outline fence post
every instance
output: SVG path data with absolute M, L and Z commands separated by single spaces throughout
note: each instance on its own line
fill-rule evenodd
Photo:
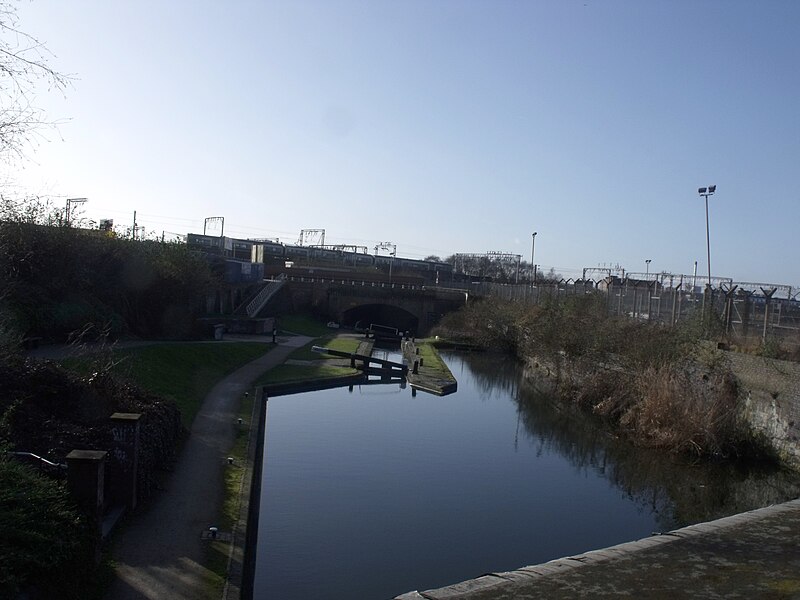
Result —
M 749 333 L 751 305 L 751 299 L 754 293 L 753 291 L 739 290 L 739 292 L 743 300 L 742 324 L 742 337 L 746 339 Z
M 729 333 L 733 316 L 733 296 L 739 285 L 733 285 L 730 289 L 725 291 L 724 325 L 724 329 L 726 337 Z
M 765 344 L 766 342 L 770 312 L 771 302 L 772 298 L 774 294 L 777 290 L 777 288 L 773 288 L 768 291 L 763 288 L 760 288 L 764 294 L 765 298 L 765 305 L 764 322 L 762 336 L 762 344 Z
M 672 290 L 672 304 L 670 325 L 673 326 L 677 323 L 677 315 L 676 311 L 677 307 L 677 302 L 681 286 L 680 284 L 677 288 L 673 287 Z

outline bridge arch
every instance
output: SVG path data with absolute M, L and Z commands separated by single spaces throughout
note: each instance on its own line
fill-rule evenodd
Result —
M 402 307 L 387 303 L 373 302 L 352 306 L 341 312 L 340 317 L 340 324 L 351 327 L 359 326 L 365 328 L 372 324 L 378 324 L 396 328 L 401 331 L 417 332 L 420 328 L 420 320 L 419 316 Z

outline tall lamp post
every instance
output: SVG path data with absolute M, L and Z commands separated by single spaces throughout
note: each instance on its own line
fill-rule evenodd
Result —
M 89 199 L 84 197 L 85 198 L 69 198 L 66 200 L 65 219 L 65 223 L 68 227 L 70 223 L 71 209 L 72 204 L 79 204 L 84 203 Z
M 531 258 L 532 280 L 532 285 L 535 285 L 536 270 L 534 260 L 535 242 L 535 238 L 538 232 L 532 232 L 532 243 Z
M 710 237 L 709 220 L 708 197 L 709 196 L 714 194 L 716 189 L 716 185 L 706 187 L 700 187 L 698 190 L 699 195 L 705 197 L 706 228 L 707 246 L 708 279 L 708 285 L 711 286 L 710 247 Z
M 646 266 L 646 280 L 650 279 L 649 278 L 649 266 L 651 262 L 651 259 L 647 259 L 645 260 Z

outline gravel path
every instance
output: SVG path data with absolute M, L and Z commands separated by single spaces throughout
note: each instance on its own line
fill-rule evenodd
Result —
M 106 600 L 175 599 L 197 600 L 215 597 L 211 573 L 202 566 L 204 550 L 201 534 L 213 522 L 223 490 L 223 471 L 228 451 L 232 446 L 235 434 L 235 421 L 240 398 L 255 379 L 265 371 L 282 363 L 293 350 L 311 341 L 310 336 L 279 337 L 277 347 L 220 381 L 207 395 L 191 429 L 191 433 L 163 492 L 140 514 L 136 514 L 114 540 L 112 555 L 116 565 L 116 577 L 106 595 Z

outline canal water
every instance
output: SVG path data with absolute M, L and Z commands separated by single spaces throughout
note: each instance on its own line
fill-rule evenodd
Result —
M 344 388 L 272 398 L 268 405 L 254 590 L 257 600 L 387 599 L 410 590 L 435 588 L 496 571 L 503 571 L 640 538 L 654 533 L 798 497 L 800 489 L 796 476 L 761 465 L 739 466 L 680 463 L 662 454 L 631 448 L 587 418 L 558 408 L 558 404 L 526 383 L 518 366 L 500 356 L 443 354 L 458 381 L 458 392 L 446 397 L 412 393 L 396 384 Z

